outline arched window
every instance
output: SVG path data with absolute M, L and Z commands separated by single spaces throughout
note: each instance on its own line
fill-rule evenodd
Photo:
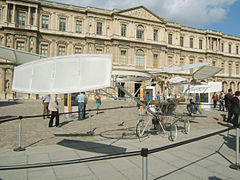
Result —
M 137 26 L 137 30 L 136 35 L 137 39 L 142 39 L 143 41 L 144 37 L 144 27 L 142 25 L 138 25 L 140 26 Z
M 140 49 L 139 48 L 136 52 L 136 66 L 139 67 L 143 68 L 144 66 L 144 51 Z

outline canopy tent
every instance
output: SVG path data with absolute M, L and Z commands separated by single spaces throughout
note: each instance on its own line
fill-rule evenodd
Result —
M 35 61 L 29 62 L 14 68 L 14 73 L 12 86 L 12 90 L 17 92 L 37 94 L 61 94 L 79 92 L 83 91 L 87 91 L 104 88 L 110 86 L 112 71 L 112 55 L 102 54 L 80 54 L 74 55 L 62 56 L 47 58 Z
M 195 79 L 202 80 L 202 79 L 206 79 L 215 75 L 222 70 L 222 68 L 213 66 L 204 66 L 202 67 L 193 74 L 193 78 Z
M 10 61 L 17 65 L 23 64 L 29 62 L 36 60 L 38 60 L 46 57 L 37 54 L 29 53 L 30 52 L 21 51 L 14 49 L 1 46 L 0 47 L 0 58 Z

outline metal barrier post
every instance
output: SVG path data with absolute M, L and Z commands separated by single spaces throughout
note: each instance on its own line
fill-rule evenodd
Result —
M 94 135 L 94 131 L 92 129 L 92 121 L 91 114 L 91 110 L 89 110 L 89 117 L 88 115 L 89 121 L 89 131 L 87 133 L 88 135 L 93 136 Z
M 23 147 L 21 147 L 21 142 L 22 128 L 22 118 L 24 117 L 20 116 L 19 117 L 19 130 L 18 143 L 18 147 L 13 150 L 16 151 L 23 151 L 26 149 Z
M 237 127 L 236 130 L 236 163 L 231 165 L 230 164 L 230 168 L 237 170 L 240 170 L 239 157 L 239 127 Z
M 148 178 L 148 158 L 147 160 L 148 152 L 148 148 L 143 148 L 141 149 L 142 163 L 142 180 L 147 180 Z

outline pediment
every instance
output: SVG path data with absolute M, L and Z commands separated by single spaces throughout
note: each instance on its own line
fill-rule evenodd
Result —
M 117 14 L 125 16 L 132 17 L 136 18 L 149 20 L 156 21 L 164 23 L 167 21 L 165 20 L 164 19 L 159 17 L 149 10 L 143 6 L 139 6 L 139 7 L 132 8 L 124 10 L 119 11 Z

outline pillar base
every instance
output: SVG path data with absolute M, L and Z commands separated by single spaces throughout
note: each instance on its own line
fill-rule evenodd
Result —
M 240 171 L 240 164 L 231 164 L 229 167 L 236 170 Z
M 15 148 L 13 151 L 17 151 L 17 152 L 21 151 L 25 151 L 26 149 L 25 148 L 20 146 L 20 147 Z

